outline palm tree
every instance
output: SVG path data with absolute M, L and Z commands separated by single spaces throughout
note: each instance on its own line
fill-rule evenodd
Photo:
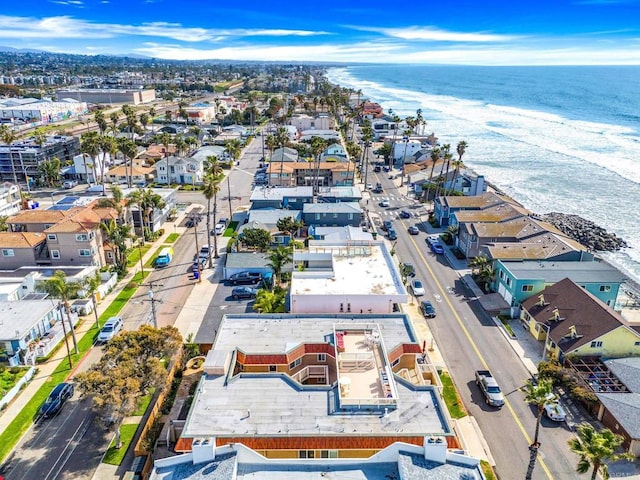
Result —
M 480 255 L 475 257 L 468 261 L 468 265 L 472 270 L 474 274 L 478 274 L 480 270 L 486 268 L 489 264 L 489 258 L 484 255 Z
M 119 113 L 115 111 L 110 114 L 110 119 L 112 124 L 111 127 L 112 132 L 114 137 L 117 135 L 118 131 Z
M 592 471 L 591 480 L 595 480 L 599 471 L 604 480 L 609 480 L 608 465 L 604 462 L 613 462 L 623 459 L 633 459 L 633 455 L 626 453 L 615 453 L 615 450 L 623 443 L 624 439 L 621 435 L 615 434 L 606 428 L 598 431 L 590 424 L 585 423 L 578 426 L 578 437 L 571 439 L 568 443 L 571 451 L 577 454 L 580 458 L 576 469 L 578 473 L 586 473 L 592 467 Z
M 107 136 L 102 136 L 99 140 L 99 145 L 102 159 L 101 164 L 101 175 L 102 195 L 106 197 L 105 182 L 105 176 L 107 169 L 107 154 L 109 155 L 110 163 L 116 155 L 118 151 L 118 147 L 115 138 Z
M 465 152 L 468 145 L 465 141 L 460 141 L 457 145 L 456 149 L 458 156 L 458 160 L 452 162 L 455 168 L 454 175 L 452 180 L 452 184 L 450 192 L 451 193 L 453 192 L 456 180 L 459 174 L 459 168 L 463 165 L 462 158 Z
M 207 201 L 207 215 L 206 219 L 207 229 L 207 241 L 208 245 L 211 245 L 211 215 L 213 215 L 213 220 L 215 225 L 217 212 L 217 195 L 220 189 L 218 177 L 211 172 L 208 172 L 203 179 L 203 194 Z M 217 235 L 214 235 L 214 249 L 213 247 L 214 258 L 219 258 L 217 240 Z M 209 268 L 213 267 L 212 253 L 210 248 L 209 250 L 208 256 L 209 264 Z M 211 210 L 211 202 L 213 198 L 213 210 Z
M 137 146 L 134 141 L 123 137 L 117 139 L 117 144 L 118 150 L 122 153 L 125 158 L 125 171 L 129 170 L 129 174 L 127 175 L 127 179 L 128 187 L 131 188 L 133 183 L 133 160 L 138 153 Z
M 225 141 L 225 148 L 227 152 L 232 159 L 234 165 L 240 155 L 242 148 L 240 141 L 235 139 Z
M 283 313 L 286 311 L 285 306 L 285 298 L 286 292 L 281 289 L 276 288 L 272 291 L 264 289 L 260 289 L 257 294 L 253 307 L 253 309 L 261 313 Z
M 83 158 L 84 169 L 87 184 L 90 184 L 87 166 L 86 156 L 89 155 L 92 159 L 91 165 L 95 165 L 95 159 L 100 151 L 99 144 L 99 136 L 97 132 L 86 132 L 81 135 L 80 144 L 80 148 Z M 93 169 L 93 179 L 97 184 L 97 179 L 94 166 Z
M 40 287 L 41 291 L 45 292 L 50 296 L 59 300 L 63 305 L 70 327 L 74 348 L 74 353 L 78 354 L 78 348 L 74 329 L 71 318 L 71 311 L 69 301 L 70 300 L 76 297 L 81 287 L 80 283 L 67 281 L 65 272 L 57 270 L 51 278 L 44 282 Z M 62 321 L 64 327 L 64 318 Z
M 14 179 L 14 182 L 17 186 L 18 182 L 17 174 L 13 160 L 13 154 L 11 150 L 11 145 L 16 141 L 17 137 L 16 133 L 10 128 L 6 125 L 2 124 L 4 125 L 0 125 L 0 140 L 4 143 L 9 147 L 9 156 L 13 175 Z
M 100 272 L 97 270 L 93 276 L 88 276 L 84 278 L 83 289 L 87 295 L 91 297 L 96 324 L 96 328 L 100 330 L 99 317 L 97 310 L 97 305 L 96 294 L 102 282 Z
M 149 240 L 152 235 L 152 223 L 153 213 L 155 209 L 164 209 L 165 203 L 162 197 L 149 188 L 150 189 L 138 189 L 130 193 L 127 198 L 127 205 L 137 205 L 139 210 L 142 234 L 145 240 Z
M 440 159 L 441 151 L 438 147 L 432 149 L 430 157 L 432 162 L 429 178 L 429 192 L 431 192 L 432 188 L 432 183 L 433 175 L 436 163 Z M 434 193 L 434 201 L 435 199 L 435 191 Z
M 60 176 L 60 168 L 61 166 L 60 161 L 56 156 L 50 160 L 47 160 L 41 163 L 38 168 L 39 172 L 42 174 L 44 182 L 50 187 L 54 186 L 59 182 Z
M 291 247 L 278 246 L 275 250 L 270 251 L 268 256 L 269 260 L 268 266 L 273 270 L 274 275 L 275 285 L 279 285 L 283 268 L 286 265 L 292 261 L 293 252 L 293 248 Z
M 324 138 L 313 136 L 311 139 L 311 150 L 314 157 L 314 161 L 315 165 L 313 179 L 313 192 L 314 198 L 317 197 L 319 190 L 319 175 L 321 154 L 326 150 L 327 146 L 327 142 Z
M 116 270 L 120 276 L 126 275 L 127 265 L 127 242 L 131 237 L 130 225 L 121 225 L 111 218 L 109 221 L 101 224 L 101 229 L 105 239 L 109 243 L 114 247 L 114 258 Z
M 99 110 L 95 112 L 94 117 L 94 121 L 97 123 L 99 130 L 100 135 L 104 135 L 108 127 L 108 126 L 107 122 L 104 116 L 104 112 L 101 110 Z
M 540 444 L 538 440 L 540 424 L 544 409 L 546 403 L 555 399 L 556 397 L 553 393 L 553 380 L 544 377 L 534 384 L 531 380 L 523 389 L 525 396 L 525 400 L 528 404 L 533 405 L 537 408 L 535 433 L 532 443 L 529 448 L 530 452 L 530 458 L 525 480 L 531 480 L 534 470 Z

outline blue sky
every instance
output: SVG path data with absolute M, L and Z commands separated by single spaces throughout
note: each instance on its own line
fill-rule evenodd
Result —
M 0 45 L 77 54 L 131 54 L 170 59 L 194 60 L 199 59 L 278 61 L 471 64 L 492 65 L 606 64 L 640 64 L 640 0 L 439 0 L 419 0 L 408 2 L 369 0 L 282 1 L 278 0 L 234 0 L 223 2 L 218 0 L 0 0 Z

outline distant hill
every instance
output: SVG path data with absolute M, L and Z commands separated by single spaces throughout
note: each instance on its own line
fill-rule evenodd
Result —
M 21 49 L 12 47 L 4 46 L 0 46 L 0 52 L 24 53 L 51 53 L 42 50 L 28 49 Z

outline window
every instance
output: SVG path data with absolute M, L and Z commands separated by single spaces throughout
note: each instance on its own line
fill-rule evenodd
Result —
M 601 292 L 610 292 L 611 290 L 611 286 L 609 285 L 600 285 L 599 290 Z
M 333 214 L 333 218 L 338 218 L 338 213 L 334 212 Z
M 400 360 L 400 358 L 397 359 L 392 362 L 392 367 L 394 367 L 399 364 Z
M 506 284 L 507 286 L 511 286 L 511 279 L 512 278 L 508 277 L 506 279 Z
M 6 257 L 13 257 L 14 255 L 14 250 L 12 249 L 2 249 L 2 255 Z
M 277 372 L 277 366 L 275 365 L 269 365 L 269 372 Z
M 57 241 L 57 235 L 55 234 L 47 234 L 47 240 L 53 241 Z
M 316 213 L 315 215 L 315 219 L 318 220 L 322 219 L 321 218 L 321 214 L 320 213 Z
M 289 368 L 292 369 L 293 369 L 301 364 L 301 358 L 299 358 L 289 364 Z
M 80 249 L 79 251 L 79 255 L 82 257 L 91 257 L 91 251 L 87 249 Z
M 86 234 L 76 234 L 76 241 L 79 242 L 87 242 L 89 239 L 88 235 Z
M 603 343 L 602 341 L 592 341 L 590 345 L 591 348 L 597 348 L 602 347 Z
M 106 257 L 111 260 L 114 258 L 113 252 L 109 251 L 107 252 L 106 253 Z
M 504 279 L 504 277 L 505 275 L 503 270 L 501 270 L 500 269 L 499 274 L 500 279 Z
M 636 342 L 635 341 L 634 346 L 640 346 L 640 341 Z
M 522 291 L 525 292 L 532 292 L 533 290 L 533 285 L 523 285 L 522 287 Z
M 354 216 L 354 214 L 353 213 L 349 213 L 348 215 L 348 219 L 351 220 L 353 220 Z
M 320 362 L 326 362 L 326 354 L 322 353 L 321 353 L 317 355 L 317 361 Z
M 299 451 L 299 458 L 307 459 L 311 459 L 315 458 L 315 451 L 313 450 L 303 450 Z
M 59 250 L 52 250 L 50 251 L 51 255 L 51 258 L 54 259 L 60 259 L 60 254 Z

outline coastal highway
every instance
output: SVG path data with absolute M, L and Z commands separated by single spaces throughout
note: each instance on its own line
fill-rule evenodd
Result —
M 392 220 L 398 235 L 395 247 L 399 261 L 411 263 L 416 267 L 416 277 L 423 281 L 426 291 L 424 298 L 433 301 L 437 311 L 437 317 L 427 321 L 468 412 L 477 420 L 497 464 L 496 470 L 500 478 L 516 479 L 525 477 L 529 456 L 528 446 L 535 429 L 535 410 L 525 402 L 520 388 L 525 385 L 530 375 L 502 335 L 443 256 L 431 253 L 425 241 L 427 236 L 426 213 L 424 206 L 407 197 L 398 189 L 399 179 L 390 180 L 385 172 L 373 173 L 370 165 L 368 183 L 381 182 L 385 191 L 381 194 L 372 194 L 368 207 L 384 220 Z M 540 457 L 536 465 L 533 478 L 537 480 L 578 478 L 575 469 L 576 458 L 568 449 L 567 442 L 573 435 L 566 427 L 543 419 L 539 438 L 541 442 Z M 507 404 L 500 410 L 487 406 L 474 381 L 474 370 L 486 367 L 493 371 L 505 393 Z M 397 216 L 402 209 L 417 213 L 422 216 L 404 220 Z M 406 229 L 411 225 L 417 225 L 421 231 L 418 236 L 410 236 Z M 378 202 L 385 197 L 391 205 L 387 208 L 379 207 Z M 397 170 L 392 175 L 400 175 Z

